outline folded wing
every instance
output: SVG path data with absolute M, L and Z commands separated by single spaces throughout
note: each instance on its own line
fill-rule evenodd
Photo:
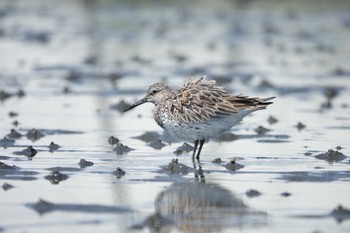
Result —
M 184 85 L 183 87 L 175 91 L 175 94 L 171 100 L 170 112 L 175 120 L 184 124 L 205 122 L 213 118 L 218 118 L 232 115 L 242 110 L 251 110 L 253 111 L 263 109 L 273 102 L 267 102 L 275 97 L 265 98 L 253 98 L 240 95 L 234 96 L 227 93 L 222 87 L 215 86 L 215 80 L 205 80 L 205 77 L 195 77 L 189 79 Z

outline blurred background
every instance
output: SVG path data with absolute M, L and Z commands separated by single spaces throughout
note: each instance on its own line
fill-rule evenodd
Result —
M 258 232 L 349 232 L 349 216 L 335 220 L 333 211 L 339 204 L 349 207 L 349 183 L 350 77 L 350 0 L 299 0 L 289 1 L 267 0 L 172 1 L 62 0 L 0 0 L 0 162 L 18 167 L 12 172 L 1 170 L 9 167 L 1 164 L 0 179 L 4 189 L 0 191 L 0 232 L 77 232 L 112 232 L 142 231 L 147 232 Z M 231 93 L 265 97 L 276 96 L 273 105 L 248 117 L 224 137 L 206 143 L 202 153 L 202 164 L 208 186 L 199 184 L 192 170 L 185 174 L 172 174 L 160 169 L 175 157 L 188 166 L 193 166 L 188 154 L 173 154 L 181 143 L 165 142 L 157 150 L 151 140 L 159 141 L 162 131 L 153 120 L 152 105 L 144 105 L 123 115 L 122 110 L 145 95 L 149 85 L 156 82 L 164 82 L 174 88 L 180 87 L 190 75 L 205 75 Z M 179 204 L 178 196 L 195 201 L 197 189 L 202 190 L 217 218 L 198 218 L 194 223 L 191 217 L 181 215 L 171 219 L 169 206 Z M 66 176 L 59 185 L 48 182 L 47 177 L 56 166 Z M 134 151 L 119 153 L 115 145 L 110 145 L 107 140 L 113 135 Z M 346 155 L 339 161 L 316 158 L 329 149 Z M 234 157 L 246 167 L 239 172 L 231 171 L 224 166 Z M 32 145 L 39 153 L 30 161 L 20 151 Z M 227 214 L 221 207 L 228 204 L 244 208 L 243 212 Z M 54 203 L 53 210 L 41 213 L 39 199 Z M 261 198 L 251 198 L 246 193 L 250 188 L 262 192 Z M 95 163 L 92 167 L 79 167 L 78 162 L 83 158 Z M 115 177 L 115 167 L 121 167 L 127 174 L 121 179 Z M 124 215 L 113 207 L 125 206 L 133 210 Z M 53 154 L 48 147 L 52 141 L 60 146 Z M 42 132 L 41 137 L 27 135 L 34 128 Z M 14 138 L 9 134 L 12 128 L 24 136 Z M 210 162 L 217 157 L 223 158 L 223 165 Z M 138 137 L 150 131 L 153 139 Z M 200 214 L 203 206 L 189 206 Z M 161 215 L 172 220 L 168 222 L 157 218 Z M 161 226 L 151 225 L 161 220 Z M 247 205 L 255 211 L 249 213 Z M 220 198 L 229 202 L 219 202 Z
M 55 77 L 73 71 L 88 74 L 80 76 L 108 76 L 113 81 L 121 77 L 138 77 L 156 79 L 179 77 L 183 78 L 192 74 L 204 73 L 208 75 L 233 77 L 236 75 L 248 80 L 257 76 L 276 76 L 283 77 L 292 75 L 296 79 L 306 75 L 326 75 L 330 77 L 348 73 L 347 66 L 349 59 L 347 41 L 350 29 L 349 8 L 349 1 L 256 1 L 252 0 L 246 1 L 132 1 L 92 0 L 72 1 L 64 0 L 59 2 L 34 0 L 26 1 L 10 1 L 3 0 L 0 4 L 1 73 L 3 77 L 35 74 Z

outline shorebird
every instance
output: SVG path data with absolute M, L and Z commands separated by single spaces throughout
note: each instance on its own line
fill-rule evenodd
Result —
M 228 130 L 241 121 L 246 116 L 252 112 L 264 109 L 268 105 L 273 103 L 268 101 L 276 97 L 261 98 L 238 95 L 232 95 L 226 92 L 223 87 L 215 86 L 215 80 L 207 80 L 204 76 L 190 78 L 181 88 L 173 91 L 170 87 L 162 83 L 157 83 L 150 86 L 145 97 L 133 104 L 123 112 L 128 111 L 142 104 L 149 102 L 155 104 L 154 118 L 158 125 L 164 129 L 171 136 L 176 139 L 190 142 L 194 142 L 194 148 L 192 158 L 199 160 L 201 151 L 204 143 L 207 139 L 215 137 Z

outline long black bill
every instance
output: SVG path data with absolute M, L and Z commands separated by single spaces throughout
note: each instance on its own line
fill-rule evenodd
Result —
M 128 108 L 123 110 L 123 112 L 126 112 L 138 106 L 147 102 L 147 98 L 145 96 L 144 98 L 138 101 L 132 105 Z

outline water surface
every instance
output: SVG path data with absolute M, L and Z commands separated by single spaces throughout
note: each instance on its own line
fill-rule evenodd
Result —
M 331 163 L 314 157 L 331 149 L 349 156 L 350 96 L 350 48 L 348 44 L 350 29 L 349 4 L 344 1 L 331 2 L 297 1 L 292 3 L 241 1 L 156 3 L 152 2 L 102 1 L 1 1 L 0 6 L 0 87 L 2 99 L 0 109 L 0 137 L 5 137 L 13 129 L 24 135 L 13 142 L 1 141 L 0 161 L 12 167 L 1 166 L 0 231 L 9 232 L 251 232 L 350 232 L 349 213 L 332 212 L 340 205 L 349 209 L 349 157 Z M 151 83 L 163 81 L 175 88 L 181 86 L 187 77 L 194 74 L 206 75 L 225 87 L 231 93 L 255 96 L 276 96 L 274 103 L 267 110 L 254 113 L 231 131 L 234 135 L 223 140 L 213 140 L 205 144 L 200 164 L 193 164 L 189 152 L 178 156 L 174 152 L 183 142 L 166 142 L 161 151 L 150 147 L 148 142 L 134 138 L 148 132 L 163 133 L 153 120 L 151 103 L 124 114 L 116 110 L 121 100 L 130 103 L 142 98 Z M 122 144 L 134 149 L 127 153 L 118 154 L 107 141 L 113 134 Z M 174 175 L 166 168 L 173 159 L 189 167 L 183 172 Z M 224 166 L 234 158 L 245 167 L 237 171 L 229 171 Z M 17 154 L 31 145 L 38 153 L 31 159 Z M 44 135 L 37 140 L 25 136 L 33 128 Z M 250 198 L 245 192 L 254 189 L 262 195 Z M 260 125 L 271 130 L 260 135 L 255 131 Z M 81 158 L 93 162 L 92 166 L 79 166 Z M 50 153 L 50 142 L 58 144 L 59 148 Z M 115 175 L 117 167 L 125 171 L 125 175 Z M 275 124 L 267 120 L 272 116 L 278 120 Z M 211 162 L 217 158 L 223 159 L 221 164 Z M 17 94 L 21 89 L 25 95 Z M 203 172 L 198 174 L 199 165 Z

